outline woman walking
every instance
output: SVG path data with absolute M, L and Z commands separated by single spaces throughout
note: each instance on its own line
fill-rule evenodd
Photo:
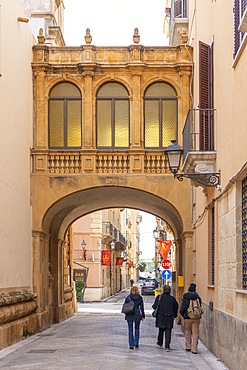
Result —
M 170 350 L 171 334 L 174 320 L 177 316 L 178 308 L 178 303 L 174 297 L 170 295 L 171 291 L 171 287 L 166 284 L 163 288 L 163 293 L 159 296 L 157 296 L 153 305 L 152 308 L 155 309 L 158 307 L 157 312 L 156 321 L 156 325 L 159 329 L 158 338 L 157 344 L 160 349 L 163 345 L 163 338 L 165 332 L 165 348 L 168 353 Z
M 140 294 L 139 290 L 137 286 L 133 286 L 130 290 L 130 294 L 126 297 L 125 302 L 125 303 L 130 301 L 131 299 L 134 303 L 134 311 L 133 313 L 129 313 L 125 315 L 125 320 L 127 320 L 128 325 L 128 329 L 129 347 L 132 351 L 134 348 L 138 349 L 139 347 L 140 329 L 140 322 L 145 319 L 145 316 L 143 300 Z

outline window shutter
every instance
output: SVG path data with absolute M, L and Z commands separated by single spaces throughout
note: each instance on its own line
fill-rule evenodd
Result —
M 200 119 L 200 150 L 212 150 L 211 145 L 211 138 L 213 134 L 212 129 L 212 123 L 210 117 L 211 112 L 208 109 L 212 108 L 212 98 L 213 100 L 211 89 L 212 89 L 211 82 L 212 71 L 213 65 L 212 66 L 210 46 L 202 42 L 199 42 L 199 97 Z
M 182 17 L 182 1 L 180 0 L 175 0 L 174 3 L 174 17 Z
M 210 131 L 209 135 L 210 139 L 210 146 L 209 150 L 213 150 L 215 149 L 214 146 L 214 42 L 212 42 L 209 52 L 210 52 L 210 94 L 209 99 L 210 99 L 209 103 L 209 107 L 211 110 L 209 113 L 210 127 Z
M 174 17 L 181 18 L 186 18 L 187 16 L 187 0 L 174 0 Z
M 202 109 L 209 108 L 209 64 L 210 64 L 209 60 L 210 52 L 209 54 L 210 46 L 204 43 L 200 42 L 199 43 L 199 107 Z
M 240 20 L 240 6 L 239 1 L 241 0 L 234 0 L 234 10 L 233 8 L 234 14 L 234 54 L 233 56 L 235 57 L 239 48 L 240 44 L 240 34 L 238 31 L 239 24 Z
M 241 5 L 241 17 L 242 17 L 247 6 L 247 0 L 242 0 Z

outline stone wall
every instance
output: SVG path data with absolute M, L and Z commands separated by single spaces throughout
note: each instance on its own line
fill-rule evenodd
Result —
M 37 307 L 35 300 L 35 294 L 27 290 L 20 290 L 16 291 L 14 290 L 12 291 L 8 291 L 0 292 L 0 349 L 10 345 L 35 333 L 38 331 L 38 317 L 35 311 Z
M 239 319 L 232 315 L 226 313 L 217 309 L 210 310 L 208 305 L 203 305 L 204 313 L 200 327 L 200 338 L 211 351 L 231 369 L 246 370 L 247 336 L 247 322 Z

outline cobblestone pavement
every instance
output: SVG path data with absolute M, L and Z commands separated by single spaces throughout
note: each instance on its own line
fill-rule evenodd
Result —
M 128 344 L 127 327 L 124 315 L 120 313 L 124 297 L 128 292 L 121 293 L 102 302 L 83 303 L 78 305 L 78 313 L 66 321 L 54 325 L 45 331 L 0 351 L 0 369 L 54 370 L 61 369 L 127 370 L 132 369 L 139 370 L 148 370 L 152 369 L 159 370 L 184 370 L 188 369 L 203 370 L 222 370 L 228 368 L 218 359 L 200 342 L 197 355 L 184 351 L 184 336 L 179 325 L 175 324 L 172 335 L 171 352 L 166 352 L 156 346 L 157 336 L 157 329 L 154 324 L 154 319 L 151 315 L 151 306 L 154 300 L 153 296 L 144 296 L 144 302 L 146 314 L 146 318 L 141 324 L 140 348 L 136 350 L 129 350 Z

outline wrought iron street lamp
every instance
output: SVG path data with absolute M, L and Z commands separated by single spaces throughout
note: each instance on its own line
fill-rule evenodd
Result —
M 86 260 L 87 258 L 87 251 L 86 247 L 87 245 L 84 239 L 81 243 L 82 248 L 83 252 L 83 259 Z
M 159 230 L 158 232 L 157 228 L 153 230 L 153 236 L 156 241 L 159 237 Z
M 84 250 L 85 249 L 87 245 L 84 239 L 81 243 L 82 249 Z
M 180 166 L 183 151 L 179 145 L 177 144 L 175 139 L 171 140 L 172 144 L 165 149 L 164 154 L 167 155 L 168 159 L 169 168 L 174 175 L 174 178 L 177 178 L 180 182 L 184 178 L 188 178 L 204 186 L 209 187 L 216 187 L 220 191 L 220 172 L 215 172 L 193 173 L 178 173 Z

